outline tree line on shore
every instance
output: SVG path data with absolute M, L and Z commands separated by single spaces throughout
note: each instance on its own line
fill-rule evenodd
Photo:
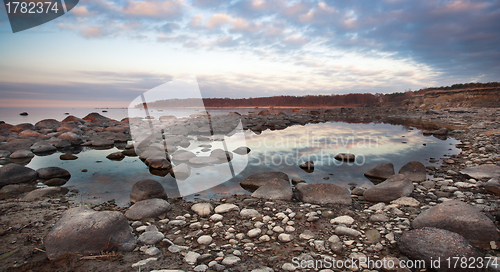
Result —
M 208 108 L 227 107 L 225 108 L 236 107 L 270 107 L 274 106 L 295 107 L 321 107 L 344 106 L 375 106 L 382 103 L 399 103 L 416 96 L 422 96 L 431 91 L 444 90 L 490 88 L 500 87 L 500 82 L 490 82 L 486 83 L 475 83 L 455 84 L 451 86 L 447 86 L 424 88 L 414 91 L 409 90 L 404 92 L 400 92 L 384 94 L 378 93 L 374 94 L 370 93 L 359 93 L 343 94 L 321 95 L 292 96 L 286 95 L 267 97 L 245 98 L 203 98 L 204 105 Z M 199 105 L 198 99 L 170 99 L 166 100 L 160 100 L 148 103 L 148 107 L 162 108 L 191 107 Z M 142 104 L 137 106 L 142 108 Z

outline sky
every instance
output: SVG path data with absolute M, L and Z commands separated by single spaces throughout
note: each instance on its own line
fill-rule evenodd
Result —
M 500 1 L 379 0 L 293 1 L 236 0 L 230 1 L 204 0 L 80 0 L 77 6 L 67 14 L 45 24 L 13 34 L 4 5 L 0 5 L 0 107 L 127 107 L 129 103 L 144 92 L 167 82 L 188 76 L 195 75 L 203 97 L 223 97 L 238 98 L 283 95 L 303 95 L 359 93 L 389 93 L 459 83 L 500 81 Z

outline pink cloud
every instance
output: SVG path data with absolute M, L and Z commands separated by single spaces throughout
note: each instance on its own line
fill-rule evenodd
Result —
M 157 1 L 152 0 L 142 1 L 129 0 L 124 8 L 120 9 L 122 13 L 129 16 L 140 16 L 164 19 L 177 17 L 181 15 L 184 4 L 183 0 Z
M 206 28 L 213 29 L 219 27 L 226 24 L 230 22 L 231 18 L 229 15 L 225 14 L 215 14 L 208 20 L 206 26 L 208 27 Z

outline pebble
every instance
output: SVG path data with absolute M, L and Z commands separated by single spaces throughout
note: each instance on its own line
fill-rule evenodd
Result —
M 261 234 L 262 230 L 259 228 L 255 228 L 253 229 L 248 231 L 247 234 L 248 237 L 252 238 L 256 237 Z

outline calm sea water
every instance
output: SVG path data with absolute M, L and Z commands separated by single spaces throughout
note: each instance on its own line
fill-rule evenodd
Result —
M 188 196 L 187 199 L 200 198 L 216 198 L 241 192 L 247 192 L 238 185 L 240 181 L 251 174 L 267 171 L 282 171 L 290 176 L 305 179 L 308 183 L 327 182 L 347 187 L 371 182 L 362 174 L 381 163 L 389 162 L 394 164 L 396 173 L 407 162 L 416 160 L 431 166 L 431 158 L 439 159 L 454 154 L 458 154 L 460 150 L 454 146 L 459 142 L 453 139 L 442 140 L 432 137 L 423 136 L 421 131 L 397 125 L 383 124 L 354 124 L 339 122 L 328 123 L 312 124 L 291 126 L 283 130 L 267 130 L 258 135 L 250 131 L 245 132 L 245 140 L 241 144 L 245 144 L 252 150 L 248 157 L 248 165 L 241 167 L 242 171 L 223 183 L 210 189 Z M 115 199 L 120 206 L 128 203 L 131 186 L 140 179 L 153 179 L 159 181 L 165 188 L 170 197 L 178 196 L 179 192 L 176 180 L 169 175 L 162 177 L 151 174 L 147 166 L 136 157 L 127 157 L 121 161 L 112 161 L 105 158 L 109 154 L 120 150 L 116 147 L 105 150 L 96 150 L 84 147 L 77 155 L 79 159 L 72 161 L 59 160 L 60 152 L 45 156 L 36 156 L 26 165 L 34 169 L 51 166 L 58 166 L 68 170 L 73 175 L 65 186 L 78 189 L 80 193 L 75 201 L 90 202 L 99 202 Z M 191 176 L 199 176 L 208 181 L 221 178 L 222 173 L 218 165 L 192 169 Z M 352 163 L 341 163 L 333 158 L 339 152 L 349 152 L 356 155 L 356 161 Z M 190 149 L 202 157 L 210 154 L 211 149 L 205 150 L 198 145 L 208 144 L 192 138 L 191 145 L 197 148 Z M 308 160 L 316 161 L 313 173 L 308 173 L 299 168 L 300 164 Z M 236 164 L 242 160 L 236 153 L 232 162 Z M 117 111 L 106 116 L 118 115 Z M 88 172 L 81 172 L 86 168 Z
M 34 124 L 39 121 L 45 119 L 54 119 L 61 121 L 69 115 L 72 115 L 81 118 L 92 112 L 97 112 L 109 118 L 114 119 L 119 121 L 129 116 L 128 108 L 63 108 L 0 108 L 0 120 L 13 125 L 24 123 L 30 123 Z M 189 116 L 190 114 L 202 111 L 201 109 L 187 109 L 178 108 L 166 110 L 150 109 L 150 115 L 157 118 L 163 115 L 173 115 L 179 118 Z M 241 114 L 246 114 L 253 109 L 247 109 L 240 108 L 238 109 L 209 109 L 208 112 L 213 115 L 226 114 L 231 111 L 235 111 Z M 139 114 L 140 110 L 135 108 L 132 112 Z M 21 112 L 27 112 L 28 116 L 20 116 Z

